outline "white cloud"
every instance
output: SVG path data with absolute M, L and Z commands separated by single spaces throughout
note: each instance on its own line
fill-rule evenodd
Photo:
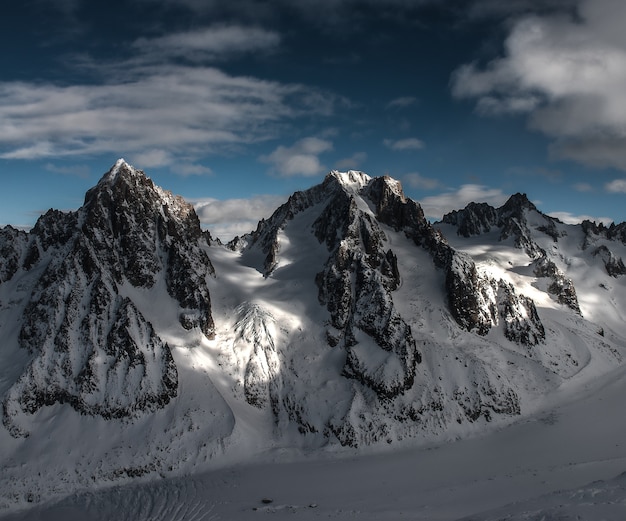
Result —
M 510 96 L 505 98 L 500 98 L 488 95 L 480 98 L 477 103 L 477 112 L 483 115 L 495 115 L 517 113 L 527 113 L 536 108 L 539 104 L 540 100 L 537 96 L 531 95 Z
M 416 189 L 431 190 L 441 187 L 440 183 L 437 179 L 429 178 L 425 177 L 415 171 L 414 173 L 409 173 L 403 176 L 402 179 L 403 183 L 411 187 Z
M 232 76 L 216 68 L 175 65 L 141 65 L 114 64 L 104 67 L 107 74 L 106 82 L 100 84 L 58 85 L 48 83 L 0 82 L 0 159 L 36 159 L 106 153 L 136 158 L 137 163 L 149 166 L 169 164 L 182 156 L 193 162 L 198 158 L 214 152 L 229 151 L 236 147 L 273 138 L 288 124 L 303 115 L 328 115 L 333 112 L 336 99 L 303 85 L 287 84 L 248 77 Z
M 560 159 L 564 158 L 574 160 L 586 165 L 599 168 L 614 167 L 622 170 L 626 170 L 626 135 L 622 137 L 618 136 L 609 136 L 605 134 L 596 136 L 591 135 L 567 139 L 560 139 L 551 144 L 549 148 L 550 157 L 554 159 Z
M 366 161 L 367 157 L 367 153 L 363 152 L 356 152 L 350 157 L 339 160 L 335 163 L 335 168 L 341 171 L 353 170 L 359 168 Z
M 400 109 L 408 107 L 417 104 L 418 100 L 417 98 L 409 96 L 404 97 L 399 97 L 392 100 L 387 104 L 387 108 L 392 109 Z
M 240 236 L 255 230 L 259 221 L 264 218 L 268 218 L 278 207 L 286 201 L 285 196 L 261 195 L 245 199 L 229 199 L 225 200 L 207 199 L 191 201 L 204 228 L 209 230 L 213 238 L 219 238 L 224 242 L 229 241 L 236 236 Z
M 160 58 L 184 58 L 188 60 L 217 59 L 225 58 L 235 54 L 272 50 L 280 44 L 280 35 L 272 31 L 268 31 L 261 28 L 236 25 L 215 25 L 210 27 L 187 32 L 174 33 L 154 38 L 139 38 L 134 43 L 134 48 L 143 54 L 143 60 L 149 57 Z
M 551 150 L 554 157 L 568 158 L 593 166 L 612 166 L 626 170 L 626 104 L 624 100 L 624 86 L 626 82 L 626 36 L 622 22 L 626 17 L 626 3 L 621 0 L 581 0 L 576 18 L 562 15 L 528 16 L 515 22 L 505 44 L 505 55 L 485 65 L 467 64 L 456 70 L 452 78 L 452 94 L 458 98 L 477 98 L 477 110 L 483 114 L 528 113 L 530 127 L 556 139 Z
M 567 224 L 579 224 L 585 220 L 603 224 L 608 225 L 612 223 L 613 219 L 606 217 L 597 217 L 581 214 L 583 215 L 575 215 L 571 213 L 567 212 L 551 212 L 547 214 L 558 219 Z
M 470 184 L 465 184 L 455 191 L 446 192 L 441 194 L 420 199 L 419 203 L 424 211 L 425 215 L 430 218 L 439 220 L 448 212 L 461 209 L 471 202 L 484 202 L 496 207 L 501 206 L 509 197 L 500 190 L 487 187 L 482 185 Z
M 605 187 L 606 190 L 611 193 L 626 193 L 626 179 L 616 179 L 606 184 Z
M 321 139 L 316 137 L 308 137 L 297 141 L 292 147 L 278 146 L 270 155 L 262 156 L 258 160 L 272 165 L 272 173 L 282 177 L 305 176 L 305 177 L 317 175 L 326 171 L 326 167 L 322 165 L 318 156 L 325 152 L 332 150 L 333 146 L 330 141 Z
M 44 168 L 48 171 L 56 173 L 63 175 L 72 176 L 85 179 L 89 178 L 91 171 L 90 167 L 86 165 L 80 165 L 58 166 L 51 163 L 47 163 Z
M 171 165 L 170 170 L 175 173 L 184 177 L 191 176 L 202 176 L 204 175 L 209 176 L 213 174 L 213 172 L 210 168 L 200 164 L 184 163 L 175 163 L 177 164 Z
M 424 143 L 420 140 L 416 138 L 407 138 L 405 139 L 397 140 L 385 139 L 383 142 L 387 147 L 393 150 L 399 151 L 412 150 L 419 150 L 424 148 Z
M 592 192 L 594 189 L 592 185 L 588 183 L 580 182 L 582 183 L 575 183 L 573 186 L 574 189 L 579 192 Z
M 153 167 L 160 167 L 170 165 L 173 160 L 172 155 L 166 151 L 161 149 L 150 149 L 134 154 L 131 157 L 132 162 L 138 166 L 138 168 L 143 169 Z

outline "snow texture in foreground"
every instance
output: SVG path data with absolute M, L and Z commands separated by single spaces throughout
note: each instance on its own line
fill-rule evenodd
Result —
M 626 430 L 626 417 L 623 413 L 623 397 L 626 393 L 626 373 L 620 368 L 600 383 L 581 391 L 563 390 L 564 395 L 530 418 L 485 436 L 415 449 L 364 454 L 349 449 L 306 452 L 284 449 L 267 452 L 255 462 L 237 465 L 207 473 L 141 485 L 118 486 L 102 491 L 75 494 L 55 504 L 41 505 L 29 511 L 9 515 L 2 519 L 15 521 L 56 520 L 72 521 L 118 519 L 122 521 L 166 520 L 173 521 L 193 520 L 324 519 L 394 520 L 535 521 L 548 520 L 623 521 L 626 517 L 626 444 L 622 435 Z

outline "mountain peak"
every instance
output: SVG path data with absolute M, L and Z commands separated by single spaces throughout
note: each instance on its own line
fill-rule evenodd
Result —
M 114 184 L 117 180 L 119 178 L 123 176 L 136 175 L 141 172 L 136 170 L 133 166 L 126 162 L 124 158 L 119 158 L 107 173 L 103 177 L 101 181 L 110 184 Z
M 84 206 L 90 207 L 98 201 L 103 199 L 113 205 L 122 204 L 132 205 L 133 201 L 142 201 L 141 206 L 145 209 L 151 206 L 161 207 L 164 203 L 184 219 L 191 213 L 192 205 L 184 201 L 182 197 L 173 195 L 172 193 L 157 186 L 153 182 L 143 171 L 135 168 L 120 157 L 107 173 L 105 173 L 95 187 L 91 188 L 86 194 Z
M 352 192 L 357 192 L 369 184 L 372 178 L 368 175 L 360 171 L 350 170 L 346 172 L 340 172 L 336 170 L 332 170 L 326 177 L 326 179 L 333 178 L 337 180 L 341 186 Z
M 533 210 L 537 211 L 536 207 L 528 198 L 526 194 L 517 192 L 517 193 L 512 195 L 499 210 L 502 214 L 507 214 L 511 213 L 516 214 L 525 209 L 529 210 Z

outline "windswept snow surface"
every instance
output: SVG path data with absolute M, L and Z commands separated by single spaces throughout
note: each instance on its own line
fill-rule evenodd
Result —
M 15 521 L 164 520 L 244 520 L 277 519 L 442 520 L 490 521 L 503 520 L 548 520 L 623 521 L 626 517 L 626 440 L 626 417 L 623 413 L 623 398 L 626 394 L 626 374 L 622 367 L 603 380 L 575 390 L 566 389 L 540 412 L 513 425 L 485 436 L 406 450 L 361 454 L 348 450 L 327 450 L 312 456 L 306 452 L 281 449 L 266 452 L 255 461 L 193 476 L 73 495 L 55 504 L 40 505 L 29 511 L 9 515 L 2 519 Z

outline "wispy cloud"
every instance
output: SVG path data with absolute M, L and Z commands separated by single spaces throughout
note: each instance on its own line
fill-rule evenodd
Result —
M 195 67 L 169 64 L 157 66 L 116 67 L 105 83 L 97 84 L 65 85 L 18 82 L 0 82 L 0 159 L 35 159 L 105 153 L 139 158 L 138 166 L 164 166 L 180 157 L 195 158 L 211 153 L 229 151 L 235 147 L 270 139 L 299 117 L 309 115 L 322 116 L 332 114 L 335 102 L 332 96 L 306 86 L 230 75 L 214 67 Z
M 165 150 L 161 149 L 148 149 L 131 155 L 131 159 L 134 164 L 142 165 L 142 168 L 159 167 L 170 165 L 173 161 L 173 158 L 171 154 Z
M 384 145 L 393 150 L 400 151 L 415 150 L 419 150 L 425 147 L 424 143 L 420 139 L 414 138 L 407 138 L 398 140 L 386 139 L 383 141 Z
M 592 185 L 588 183 L 584 183 L 582 182 L 580 183 L 575 183 L 573 186 L 574 190 L 584 193 L 587 192 L 592 192 L 594 189 Z
M 47 171 L 63 175 L 76 177 L 86 179 L 90 177 L 91 171 L 89 166 L 80 164 L 72 165 L 59 166 L 51 163 L 47 163 L 44 167 Z
M 423 176 L 416 172 L 405 174 L 402 178 L 403 184 L 411 187 L 417 189 L 428 190 L 432 190 L 437 188 L 441 188 L 441 184 L 437 179 L 429 178 Z
M 161 60 L 167 58 L 182 58 L 192 61 L 226 59 L 238 54 L 273 50 L 279 46 L 281 39 L 278 33 L 260 28 L 237 25 L 215 25 L 213 26 L 186 32 L 179 32 L 158 37 L 150 38 L 143 37 L 136 40 L 133 46 L 141 54 L 143 59 L 154 58 Z
M 626 193 L 626 179 L 616 179 L 606 184 L 605 187 L 606 191 L 613 193 Z
M 193 163 L 184 163 L 178 163 L 170 167 L 171 171 L 175 173 L 184 177 L 193 176 L 208 176 L 213 175 L 212 169 L 201 164 Z
M 452 78 L 452 94 L 458 98 L 475 98 L 479 112 L 485 114 L 520 113 L 528 114 L 529 126 L 554 139 L 550 150 L 553 157 L 572 159 L 587 165 L 604 167 L 611 166 L 626 170 L 626 106 L 623 93 L 626 82 L 626 41 L 621 22 L 626 16 L 626 3 L 619 0 L 582 0 L 579 4 L 576 16 L 555 15 L 527 16 L 515 22 L 505 44 L 505 55 L 484 66 L 475 63 L 467 64 L 456 70 Z
M 355 152 L 352 156 L 339 160 L 335 164 L 335 168 L 343 171 L 347 170 L 360 168 L 363 163 L 367 160 L 367 153 L 363 152 Z
M 279 145 L 271 154 L 262 156 L 258 159 L 263 162 L 272 165 L 271 173 L 282 177 L 305 176 L 314 176 L 327 171 L 326 167 L 322 165 L 319 157 L 322 153 L 330 151 L 333 147 L 332 142 L 315 137 L 308 137 L 300 140 L 290 147 Z
M 598 223 L 602 223 L 608 225 L 613 222 L 613 219 L 606 217 L 597 217 L 583 214 L 577 215 L 573 214 L 569 212 L 549 212 L 549 215 L 558 219 L 567 224 L 578 224 L 586 220 Z
M 281 34 L 253 25 L 222 23 L 194 30 L 139 38 L 129 44 L 125 58 L 116 60 L 97 60 L 86 54 L 72 56 L 67 62 L 69 68 L 85 81 L 71 83 L 0 81 L 0 158 L 26 160 L 104 154 L 124 155 L 142 168 L 176 166 L 181 175 L 207 174 L 209 169 L 201 166 L 200 159 L 212 154 L 229 154 L 239 151 L 247 145 L 276 138 L 302 117 L 325 118 L 334 115 L 338 104 L 347 105 L 346 99 L 310 86 L 229 74 L 211 63 L 245 54 L 273 51 L 280 46 Z
M 441 219 L 443 215 L 453 210 L 463 209 L 469 202 L 485 202 L 495 207 L 501 206 L 507 200 L 509 196 L 503 193 L 500 189 L 490 188 L 484 185 L 470 184 L 464 184 L 457 190 L 445 192 L 441 194 L 423 198 L 419 202 L 427 217 L 435 219 Z
M 229 199 L 225 200 L 207 199 L 191 201 L 204 228 L 208 229 L 213 237 L 219 238 L 225 242 L 230 240 L 236 236 L 240 236 L 255 230 L 258 223 L 261 219 L 270 217 L 277 208 L 286 201 L 286 197 L 271 195 L 260 195 L 245 199 Z
M 402 109 L 414 105 L 418 103 L 418 99 L 415 97 L 408 96 L 404 97 L 399 97 L 392 100 L 387 104 L 387 109 Z

